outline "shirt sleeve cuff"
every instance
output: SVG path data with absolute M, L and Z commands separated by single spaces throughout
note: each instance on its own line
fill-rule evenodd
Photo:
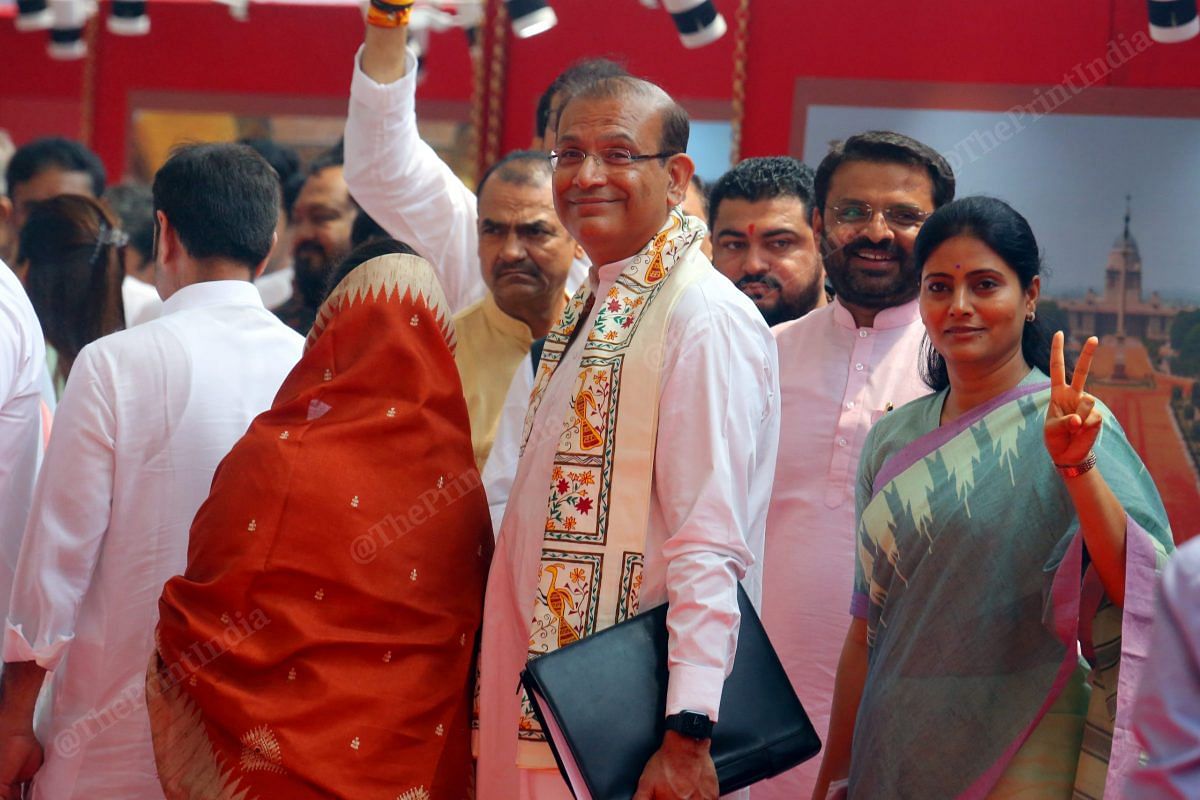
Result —
M 73 637 L 59 638 L 53 643 L 45 647 L 36 648 L 27 641 L 21 626 L 6 622 L 3 650 L 3 661 L 8 662 L 22 662 L 33 661 L 48 671 L 54 670 L 65 654 L 65 649 Z
M 868 618 L 869 599 L 866 593 L 855 591 L 852 596 L 849 612 L 854 617 L 864 620 Z
M 666 712 L 668 716 L 686 711 L 705 713 L 713 722 L 717 721 L 721 697 L 726 675 L 722 669 L 684 664 L 678 664 L 670 668 L 668 686 Z
M 365 74 L 360 66 L 363 48 L 361 45 L 354 58 L 354 70 L 351 86 L 351 100 L 363 103 L 367 106 L 381 112 L 401 113 L 414 107 L 417 76 L 417 59 L 412 49 L 406 49 L 405 62 L 405 75 L 393 83 L 380 84 Z

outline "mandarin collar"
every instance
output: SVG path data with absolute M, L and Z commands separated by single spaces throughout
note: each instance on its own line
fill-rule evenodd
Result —
M 870 328 L 878 330 L 901 328 L 920 320 L 919 303 L 916 298 L 906 303 L 883 309 L 876 313 L 873 324 Z M 841 302 L 836 295 L 832 303 L 834 321 L 840 327 L 853 330 L 858 328 L 851 313 Z

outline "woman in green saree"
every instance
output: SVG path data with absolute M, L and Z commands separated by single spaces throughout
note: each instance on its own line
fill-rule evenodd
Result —
M 926 220 L 914 248 L 921 275 L 920 306 L 928 337 L 926 381 L 936 392 L 894 411 L 873 427 L 864 449 L 858 483 L 858 554 L 850 626 L 840 663 L 830 731 L 816 797 L 842 785 L 850 798 L 1120 798 L 1125 775 L 1138 761 L 1127 718 L 1147 640 L 1156 571 L 1171 547 L 1171 535 L 1156 487 L 1110 411 L 1083 389 L 1098 340 L 1088 339 L 1068 383 L 1062 332 L 1049 341 L 1036 322 L 1041 270 L 1036 241 L 1026 219 L 1000 200 L 972 196 L 946 205 Z

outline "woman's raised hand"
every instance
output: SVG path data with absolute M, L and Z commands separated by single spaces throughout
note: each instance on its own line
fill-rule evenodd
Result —
M 1098 342 L 1096 337 L 1089 337 L 1083 346 L 1070 383 L 1065 380 L 1064 332 L 1060 331 L 1053 336 L 1050 363 L 1051 397 L 1044 424 L 1044 438 L 1046 450 L 1056 465 L 1076 465 L 1085 461 L 1100 431 L 1102 418 L 1095 406 L 1096 398 L 1085 392 L 1084 388 Z

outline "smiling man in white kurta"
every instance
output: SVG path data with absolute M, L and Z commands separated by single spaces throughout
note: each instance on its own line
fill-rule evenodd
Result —
M 545 743 L 513 688 L 527 659 L 607 627 L 633 613 L 670 601 L 667 716 L 688 712 L 717 719 L 723 683 L 733 661 L 740 618 L 735 588 L 742 578 L 755 598 L 779 422 L 775 345 L 755 306 L 713 268 L 701 251 L 703 223 L 672 209 L 681 202 L 694 167 L 686 155 L 687 117 L 661 89 L 638 79 L 618 78 L 598 82 L 569 99 L 559 120 L 554 185 L 558 215 L 596 265 L 547 340 L 526 426 L 526 441 L 500 534 L 486 596 L 481 666 L 478 793 L 480 800 L 570 797 Z M 669 731 L 642 776 L 643 789 L 662 799 L 670 782 L 701 798 L 716 798 L 716 777 L 706 741 Z M 556 590 L 573 594 L 569 612 L 547 599 Z
M 165 300 L 161 318 L 98 340 L 81 351 L 62 399 L 21 549 L 5 634 L 3 688 L 0 710 L 0 797 L 14 797 L 15 782 L 28 779 L 44 750 L 45 761 L 33 783 L 33 797 L 45 800 L 77 798 L 161 798 L 144 699 L 144 684 L 163 583 L 185 567 L 190 523 L 207 494 L 216 465 L 257 414 L 267 408 L 286 374 L 299 358 L 303 340 L 265 309 L 251 281 L 264 262 L 272 244 L 279 203 L 278 181 L 267 161 L 241 145 L 201 145 L 178 151 L 156 175 L 154 195 L 158 232 L 157 284 Z M 33 706 L 47 670 L 52 672 L 52 707 L 34 739 Z

